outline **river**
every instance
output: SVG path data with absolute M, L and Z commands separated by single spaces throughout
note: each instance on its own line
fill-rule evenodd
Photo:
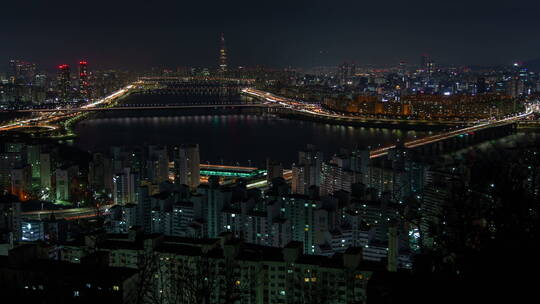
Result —
M 263 166 L 267 157 L 277 160 L 289 165 L 297 159 L 297 152 L 309 144 L 313 144 L 321 150 L 327 158 L 343 149 L 366 149 L 370 147 L 392 144 L 399 140 L 410 139 L 416 136 L 423 136 L 427 132 L 345 126 L 281 118 L 271 114 L 239 114 L 179 115 L 166 115 L 117 117 L 113 115 L 88 119 L 78 124 L 75 130 L 78 135 L 73 144 L 87 151 L 103 151 L 112 146 L 157 145 L 175 145 L 185 143 L 199 143 L 202 162 Z

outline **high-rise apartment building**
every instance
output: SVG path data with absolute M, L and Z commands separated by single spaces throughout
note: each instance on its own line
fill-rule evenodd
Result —
M 78 167 L 74 165 L 56 169 L 56 199 L 62 201 L 69 201 L 71 198 L 71 187 L 74 181 L 78 174 Z
M 51 155 L 50 153 L 40 153 L 39 158 L 40 181 L 40 185 L 42 189 L 49 190 L 53 189 L 52 188 L 52 175 L 53 169 Z
M 280 162 L 274 161 L 270 159 L 267 159 L 266 163 L 267 171 L 267 182 L 270 183 L 274 178 L 283 177 L 283 166 Z
M 183 184 L 188 186 L 193 189 L 197 187 L 200 183 L 200 161 L 199 148 L 198 144 L 189 145 L 181 145 L 179 148 L 177 157 L 175 161 L 176 173 L 177 184 Z
M 113 198 L 115 203 L 122 205 L 135 202 L 137 195 L 136 191 L 138 190 L 139 183 L 139 179 L 137 174 L 132 172 L 130 168 L 124 168 L 121 173 L 117 174 L 113 177 Z
M 79 93 L 82 99 L 88 99 L 89 97 L 89 89 L 88 70 L 87 61 L 80 61 L 79 64 Z
M 71 91 L 70 66 L 67 64 L 63 64 L 58 66 L 58 86 L 59 98 L 63 101 L 68 101 Z
M 32 181 L 38 183 L 39 183 L 40 175 L 40 158 L 41 146 L 39 145 L 28 145 L 26 151 L 27 149 L 27 161 L 30 166 L 31 166 L 32 176 Z
M 292 192 L 299 194 L 307 194 L 309 193 L 308 189 L 312 186 L 320 187 L 321 181 L 322 157 L 322 152 L 316 150 L 313 145 L 308 145 L 306 149 L 299 152 L 299 159 L 297 164 L 293 164 L 292 173 Z
M 0 195 L 0 255 L 6 255 L 2 252 L 4 248 L 3 244 L 11 244 L 15 241 L 20 240 L 21 234 L 21 204 L 19 200 L 15 196 L 11 195 Z
M 26 156 L 24 152 L 23 146 L 21 144 L 7 143 L 0 147 L 0 189 L 9 189 L 11 186 L 11 170 L 14 168 L 19 168 L 23 166 L 26 162 Z
M 16 195 L 21 201 L 25 201 L 30 198 L 30 194 L 32 187 L 32 174 L 31 167 L 28 165 L 19 168 L 15 168 L 11 170 L 11 194 Z
M 166 147 L 160 146 L 149 146 L 148 151 L 148 156 L 146 170 L 146 177 L 153 183 L 158 184 L 169 180 L 169 158 L 168 153 Z M 137 160 L 132 157 L 129 157 L 132 164 L 135 161 Z
M 202 213 L 203 218 L 207 226 L 207 237 L 213 238 L 218 236 L 222 232 L 221 213 L 225 207 L 226 207 L 230 204 L 232 196 L 232 192 L 228 189 L 221 188 L 219 184 L 219 178 L 214 176 L 209 178 L 209 185 L 202 185 L 198 187 L 198 193 L 204 196 L 202 204 L 203 204 Z

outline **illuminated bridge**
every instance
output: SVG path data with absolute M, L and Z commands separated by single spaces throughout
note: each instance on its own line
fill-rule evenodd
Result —
M 243 78 L 216 77 L 212 76 L 202 77 L 195 77 L 191 76 L 187 77 L 177 76 L 147 76 L 139 78 L 139 83 L 150 84 L 176 83 L 195 82 L 217 82 L 224 83 L 239 84 L 244 86 L 251 85 L 255 82 L 255 79 Z
M 243 94 L 254 97 L 263 102 L 259 104 L 252 103 L 234 104 L 222 104 L 160 105 L 151 105 L 112 107 L 113 101 L 134 91 L 141 85 L 141 81 L 120 90 L 104 98 L 77 108 L 20 110 L 30 112 L 45 112 L 36 114 L 41 116 L 15 121 L 0 126 L 0 131 L 32 125 L 47 125 L 52 122 L 72 114 L 87 111 L 147 110 L 152 109 L 172 109 L 205 108 L 256 107 L 267 107 L 281 109 L 313 117 L 319 117 L 329 120 L 339 122 L 343 120 L 365 122 L 365 118 L 339 115 L 326 111 L 317 105 L 310 104 L 254 89 L 247 88 L 242 90 Z M 415 148 L 427 146 L 431 148 L 442 149 L 440 142 L 453 141 L 464 135 L 468 138 L 482 139 L 484 135 L 502 130 L 506 132 L 520 121 L 534 113 L 530 106 L 525 112 L 501 119 L 493 119 L 476 122 L 455 122 L 455 129 L 403 143 L 406 148 Z M 243 172 L 221 167 L 205 168 L 206 174 L 236 177 L 250 177 L 251 171 Z M 389 150 L 395 148 L 396 144 L 385 147 L 379 148 L 370 151 L 372 158 L 379 157 L 387 154 Z M 385 120 L 384 123 L 399 123 L 392 120 Z M 424 121 L 420 124 L 430 124 L 434 122 Z
M 243 178 L 253 178 L 265 176 L 267 174 L 266 170 L 252 167 L 232 166 L 218 165 L 200 164 L 200 176 L 218 176 L 222 177 Z
M 130 106 L 119 106 L 104 108 L 92 107 L 94 108 L 70 108 L 48 109 L 32 109 L 16 110 L 11 112 L 34 112 L 52 113 L 81 112 L 109 111 L 143 110 L 163 110 L 186 109 L 198 109 L 211 108 L 215 109 L 222 108 L 251 108 L 255 107 L 266 108 L 269 106 L 264 104 L 250 103 L 240 103 L 238 104 L 208 104 L 176 105 L 152 105 Z
M 452 145 L 473 143 L 485 139 L 492 138 L 498 135 L 506 135 L 513 129 L 515 129 L 517 122 L 521 121 L 534 113 L 533 108 L 527 108 L 526 112 L 499 119 L 492 119 L 475 122 L 455 122 L 456 126 L 453 130 L 446 131 L 433 135 L 404 142 L 403 146 L 407 148 L 422 148 L 426 150 L 439 151 L 449 147 L 447 143 L 445 148 L 445 142 L 450 141 Z M 307 115 L 325 118 L 326 119 L 356 121 L 362 122 L 366 120 L 365 118 L 350 116 L 344 116 L 328 112 L 317 105 L 306 103 L 259 90 L 253 89 L 244 89 L 244 94 L 272 103 L 285 107 L 302 114 Z M 370 150 L 370 158 L 376 158 L 387 154 L 389 150 L 396 148 L 397 144 Z M 393 122 L 394 120 L 383 119 L 382 121 Z M 425 123 L 430 123 L 426 120 Z

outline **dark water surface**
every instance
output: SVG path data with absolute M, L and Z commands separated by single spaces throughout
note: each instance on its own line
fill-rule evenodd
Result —
M 157 145 L 173 145 L 185 143 L 199 143 L 202 162 L 249 165 L 248 159 L 252 165 L 263 166 L 267 156 L 288 165 L 297 159 L 297 152 L 309 144 L 315 144 L 324 154 L 326 159 L 343 148 L 352 149 L 357 148 L 361 149 L 375 146 L 395 143 L 397 139 L 409 139 L 415 136 L 425 136 L 425 132 L 343 126 L 289 119 L 284 119 L 268 114 L 219 114 L 215 115 L 128 117 L 93 118 L 77 124 L 76 131 L 79 136 L 75 141 L 76 146 L 89 151 L 103 151 L 112 146 Z

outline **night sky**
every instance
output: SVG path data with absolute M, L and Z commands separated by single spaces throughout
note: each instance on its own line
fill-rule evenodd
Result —
M 121 1 L 117 0 L 101 1 L 2 1 L 0 23 L 1 32 L 0 67 L 13 58 L 36 62 L 46 69 L 61 63 L 73 63 L 83 58 L 89 60 L 94 67 L 203 66 L 216 67 L 219 34 L 225 32 L 230 56 L 230 65 L 252 65 L 309 67 L 335 64 L 348 60 L 360 63 L 394 64 L 402 60 L 417 64 L 422 53 L 429 53 L 436 61 L 449 64 L 470 64 L 489 65 L 531 60 L 540 57 L 540 25 L 537 15 L 540 11 L 540 1 L 486 1 L 482 0 L 426 1 L 387 0 L 375 1 L 296 1 L 292 0 L 252 1 Z

